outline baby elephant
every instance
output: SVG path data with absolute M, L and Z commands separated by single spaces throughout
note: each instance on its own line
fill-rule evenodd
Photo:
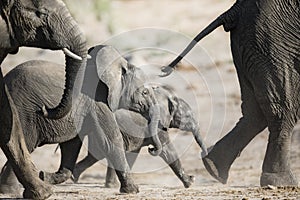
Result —
M 158 127 L 164 130 L 168 130 L 168 128 L 176 128 L 181 130 L 186 131 L 192 132 L 195 139 L 198 144 L 202 150 L 202 154 L 205 156 L 207 153 L 207 149 L 200 134 L 200 127 L 198 122 L 189 104 L 182 99 L 176 96 L 176 95 L 170 88 L 166 86 L 148 83 L 140 87 L 132 94 L 131 101 L 130 109 L 137 112 L 141 113 L 145 118 L 149 119 L 151 115 L 160 115 L 159 120 Z M 159 109 L 153 109 L 153 107 L 157 107 L 158 104 Z
M 142 147 L 146 146 L 153 145 L 151 134 L 149 130 L 148 124 L 148 120 L 138 113 L 124 109 L 120 109 L 115 112 L 116 120 L 118 124 L 123 137 L 124 145 L 127 161 L 130 167 L 132 167 Z M 174 146 L 170 141 L 169 135 L 166 131 L 158 129 L 158 133 L 159 139 L 163 146 L 162 151 L 159 155 L 170 167 L 186 188 L 190 187 L 195 180 L 194 176 L 185 174 L 184 169 L 183 169 L 178 155 Z M 73 181 L 77 182 L 82 172 L 102 158 L 103 157 L 98 157 L 97 148 L 97 144 L 98 143 L 94 144 L 95 138 L 94 140 L 93 135 L 88 135 L 88 145 L 89 153 L 85 158 L 75 165 L 73 172 Z M 115 170 L 108 166 L 107 171 L 105 187 L 113 187 L 118 185 Z
M 163 146 L 163 151 L 158 155 L 163 158 L 183 183 L 186 188 L 190 186 L 194 180 L 194 177 L 185 175 L 174 147 L 170 142 L 169 136 L 167 132 L 168 128 L 177 128 L 181 130 L 192 132 L 196 141 L 202 149 L 204 155 L 207 155 L 207 150 L 199 132 L 199 125 L 190 107 L 183 99 L 176 97 L 170 89 L 164 86 L 160 86 L 147 84 L 138 88 L 133 94 L 131 98 L 131 104 L 129 107 L 131 111 L 125 110 L 119 110 L 115 112 L 116 118 L 121 131 L 126 149 L 128 162 L 131 168 L 132 167 L 141 148 L 148 145 L 152 144 L 149 124 L 150 116 L 159 115 L 160 120 L 157 127 L 159 138 Z M 74 182 L 77 182 L 81 173 L 96 162 L 98 161 L 91 152 L 93 148 L 92 140 L 89 136 L 89 154 L 83 160 L 76 164 L 73 173 Z M 114 171 L 108 166 L 106 180 L 106 187 L 111 187 L 116 184 L 116 180 Z M 151 109 L 151 107 L 157 107 L 160 109 Z M 149 150 L 150 155 L 153 151 Z

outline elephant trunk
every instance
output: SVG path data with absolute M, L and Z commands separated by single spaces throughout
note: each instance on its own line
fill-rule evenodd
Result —
M 72 97 L 76 97 L 79 92 L 82 85 L 84 68 L 86 64 L 87 53 L 86 40 L 84 36 L 76 22 L 72 19 L 69 13 L 65 7 L 62 13 L 63 13 L 61 19 L 65 19 L 68 21 L 64 21 L 60 28 L 68 30 L 66 33 L 68 35 L 62 36 L 68 39 L 65 42 L 63 50 L 65 54 L 66 64 L 65 87 L 63 93 L 62 98 L 59 104 L 54 108 L 47 108 L 43 107 L 43 115 L 48 118 L 53 119 L 59 119 L 67 115 L 70 110 L 72 106 Z
M 153 101 L 149 109 L 150 124 L 149 125 L 149 131 L 153 141 L 153 144 L 154 148 L 149 148 L 148 151 L 152 156 L 157 156 L 161 154 L 162 150 L 162 145 L 160 140 L 158 136 L 158 127 L 160 119 L 160 107 L 154 95 L 155 94 L 151 95 Z
M 229 31 L 235 27 L 237 20 L 237 12 L 238 14 L 240 7 L 240 3 L 244 0 L 237 0 L 237 2 L 228 10 L 212 22 L 197 35 L 181 53 L 181 54 L 174 59 L 169 65 L 162 68 L 162 70 L 163 74 L 159 76 L 163 77 L 167 76 L 172 73 L 172 72 L 175 67 L 192 49 L 199 41 L 212 32 L 218 27 L 223 25 L 225 30 L 225 31 Z
M 199 146 L 202 150 L 202 157 L 206 156 L 208 153 L 207 148 L 200 134 L 199 125 L 197 128 L 192 131 L 194 138 Z

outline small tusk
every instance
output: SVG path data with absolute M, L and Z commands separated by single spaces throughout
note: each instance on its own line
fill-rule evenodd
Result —
M 93 57 L 91 55 L 87 54 L 87 59 L 91 59 Z
M 65 53 L 64 54 L 74 59 L 82 61 L 82 58 L 69 50 L 70 49 L 64 48 L 61 50 Z
M 45 105 L 43 105 L 42 108 L 42 112 L 44 117 L 48 117 L 48 113 Z

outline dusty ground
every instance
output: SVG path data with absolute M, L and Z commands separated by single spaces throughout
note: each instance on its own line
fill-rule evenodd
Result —
M 160 66 L 166 64 L 172 59 L 184 48 L 188 41 L 220 13 L 230 7 L 233 1 L 217 0 L 204 1 L 192 0 L 170 0 L 150 1 L 146 0 L 108 1 L 107 7 L 101 9 L 103 14 L 96 16 L 91 1 L 72 0 L 67 1 L 72 12 L 86 34 L 88 39 L 89 46 L 102 43 L 113 44 L 126 56 L 131 55 L 133 63 L 147 71 L 151 81 L 170 84 L 174 88 L 176 93 L 190 103 L 196 114 L 201 125 L 201 132 L 207 144 L 212 145 L 233 127 L 241 115 L 240 110 L 240 96 L 238 83 L 230 52 L 229 36 L 221 27 L 201 42 L 183 63 L 179 71 L 163 80 L 157 77 Z M 118 189 L 109 189 L 103 188 L 106 165 L 104 161 L 97 163 L 83 174 L 78 184 L 66 183 L 54 187 L 55 194 L 49 199 L 300 199 L 300 187 L 275 188 L 271 187 L 259 188 L 259 180 L 268 134 L 266 130 L 256 137 L 241 154 L 232 167 L 227 185 L 223 185 L 215 181 L 206 171 L 199 156 L 199 149 L 190 134 L 172 130 L 170 134 L 173 143 L 177 146 L 180 158 L 187 173 L 195 175 L 196 181 L 190 189 L 184 189 L 182 184 L 161 159 L 149 156 L 145 148 L 141 153 L 133 169 L 135 181 L 140 187 L 140 193 L 135 195 L 122 195 L 118 193 Z M 63 63 L 62 53 L 22 48 L 18 55 L 8 57 L 1 67 L 6 72 L 18 64 L 30 59 L 45 59 Z M 59 166 L 59 153 L 54 153 L 55 145 L 49 145 L 35 150 L 32 156 L 38 168 L 54 172 Z M 294 132 L 291 157 L 293 171 L 300 178 L 300 126 Z M 86 154 L 86 147 L 81 152 L 81 158 Z M 5 157 L 1 154 L 1 163 L 5 162 Z M 9 196 L 0 194 L 1 199 Z

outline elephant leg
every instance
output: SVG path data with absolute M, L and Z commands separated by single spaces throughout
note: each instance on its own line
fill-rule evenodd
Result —
M 75 166 L 82 143 L 81 139 L 77 136 L 76 137 L 70 140 L 63 143 L 60 143 L 61 155 L 61 164 L 58 171 L 54 173 L 52 173 L 41 171 L 39 175 L 41 179 L 48 183 L 53 184 L 59 184 L 64 182 L 70 178 L 71 178 L 74 167 Z
M 163 144 L 164 144 L 162 152 L 159 156 L 165 161 L 176 175 L 181 181 L 183 184 L 185 188 L 189 188 L 194 182 L 195 181 L 195 177 L 193 175 L 189 175 L 185 173 L 183 168 L 179 159 L 179 157 L 174 146 L 170 141 L 168 134 L 166 131 L 160 131 L 159 133 L 159 137 L 162 143 Z
M 37 170 L 33 163 L 31 162 L 31 158 L 25 142 L 24 136 L 21 128 L 21 124 L 18 118 L 18 114 L 14 105 L 8 102 L 13 102 L 5 85 L 5 90 L 1 88 L 0 90 L 1 92 L 0 97 L 1 95 L 1 111 L 5 111 L 5 115 L 0 115 L 1 127 L 2 133 L 0 143 L 1 148 L 7 158 L 9 163 L 13 169 L 19 181 L 25 189 L 22 195 L 26 198 L 37 199 L 44 199 L 49 197 L 53 193 L 50 185 L 45 183 L 39 179 Z M 0 79 L 3 78 L 1 70 L 0 71 Z M 1 79 L 0 82 L 4 82 Z
M 261 186 L 272 185 L 278 186 L 287 185 L 298 185 L 297 179 L 291 170 L 290 165 L 290 150 L 292 134 L 292 130 L 296 122 L 297 121 L 290 118 L 288 119 L 283 119 L 278 116 L 285 116 L 292 111 L 285 110 L 278 114 L 273 113 L 273 117 L 269 117 L 268 125 L 270 133 L 269 136 L 268 144 L 263 164 L 261 177 L 260 182 Z M 274 108 L 269 110 L 273 111 L 278 109 Z M 267 105 L 270 106 L 270 104 Z
M 2 169 L 0 179 L 0 193 L 7 194 L 12 194 L 21 195 L 21 186 L 17 178 L 14 173 L 12 168 L 8 161 L 7 161 Z
M 267 148 L 263 164 L 260 182 L 261 186 L 270 185 L 296 185 L 299 183 L 293 174 L 290 167 L 290 151 L 292 131 L 298 119 L 299 105 L 299 94 L 296 92 L 300 89 L 296 83 L 295 85 L 295 80 L 298 80 L 299 76 L 298 72 L 291 69 L 286 71 L 285 66 L 275 66 L 273 62 L 271 65 L 263 66 L 261 67 L 262 71 L 268 73 L 261 73 L 255 77 L 253 83 L 258 101 L 261 109 L 266 119 L 269 131 L 269 135 Z M 268 71 L 271 67 L 279 70 L 274 70 Z M 267 84 L 258 84 L 263 82 Z M 290 77 L 292 78 L 285 78 Z
M 121 184 L 120 191 L 122 193 L 135 193 L 139 192 L 138 188 L 136 185 L 132 184 L 133 180 L 132 179 L 131 174 L 128 173 L 129 170 L 125 171 L 126 170 L 119 170 L 120 168 L 120 160 L 116 157 L 114 157 L 108 156 L 109 164 L 110 162 L 112 166 L 109 167 L 115 169 L 116 174 Z
M 133 181 L 131 176 L 128 172 L 130 169 L 129 165 L 127 170 L 123 170 L 122 164 L 120 161 L 120 158 L 117 156 L 112 155 L 108 155 L 107 158 L 109 166 L 108 165 L 109 172 L 107 173 L 109 173 L 106 179 L 106 185 L 110 183 L 116 182 L 113 180 L 114 174 L 113 172 L 114 170 L 121 184 L 120 189 L 121 194 L 122 193 L 135 193 L 139 192 L 138 188 L 136 185 L 132 184 Z M 127 160 L 125 157 L 125 161 L 127 165 Z M 119 153 L 117 154 L 121 155 L 124 153 Z M 120 150 L 123 151 L 125 150 Z
M 73 180 L 76 184 L 78 181 L 80 176 L 85 170 L 93 165 L 97 162 L 98 162 L 98 158 L 97 160 L 92 154 L 88 153 L 88 155 L 83 159 L 79 162 L 77 163 L 76 164 L 73 171 Z
M 118 184 L 116 173 L 114 169 L 109 166 L 107 168 L 106 176 L 105 187 L 110 188 L 116 187 Z M 126 154 L 126 158 L 130 168 L 131 169 L 137 158 L 141 148 L 140 148 L 136 150 L 131 152 L 127 152 Z
M 111 166 L 110 168 L 111 164 L 108 164 L 106 173 L 105 186 L 107 188 L 114 188 L 118 186 L 119 184 L 119 182 L 118 182 L 116 173 L 115 168 L 114 170 Z
M 137 186 L 135 185 L 130 173 L 130 169 L 126 160 L 124 144 L 122 135 L 117 124 L 115 117 L 106 105 L 102 103 L 96 103 L 96 108 L 92 109 L 90 115 L 93 128 L 93 140 L 95 143 L 91 148 L 89 144 L 89 150 L 93 155 L 94 157 L 98 159 L 97 154 L 102 153 L 106 157 L 108 161 L 116 171 L 116 173 L 121 184 L 120 191 L 122 193 L 136 193 L 139 191 Z
M 267 122 L 258 103 L 255 98 L 253 91 L 251 87 L 244 78 L 240 78 L 241 89 L 242 99 L 242 104 L 241 106 L 243 115 L 233 129 L 213 146 L 210 152 L 202 159 L 205 166 L 208 172 L 217 180 L 224 184 L 227 182 L 229 171 L 231 166 L 235 159 L 239 156 L 242 151 L 255 136 L 267 127 Z

